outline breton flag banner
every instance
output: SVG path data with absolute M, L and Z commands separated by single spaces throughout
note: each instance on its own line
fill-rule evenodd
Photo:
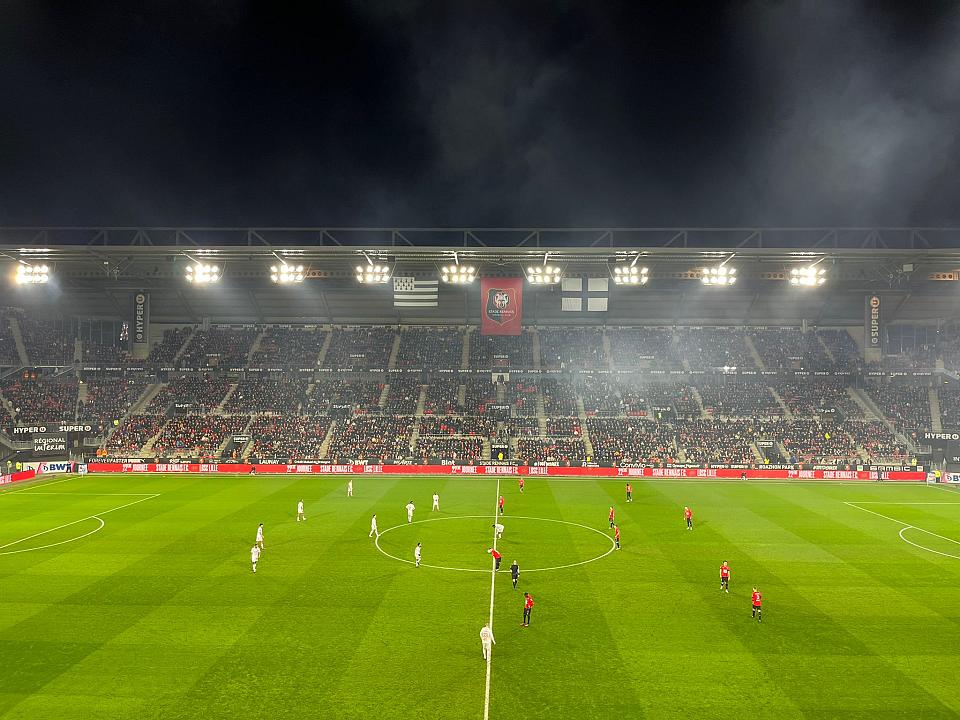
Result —
M 412 277 L 393 277 L 394 307 L 438 307 L 438 280 L 418 280 Z
M 608 311 L 609 285 L 609 278 L 592 278 L 573 277 L 561 279 L 561 310 L 572 312 L 604 312 Z

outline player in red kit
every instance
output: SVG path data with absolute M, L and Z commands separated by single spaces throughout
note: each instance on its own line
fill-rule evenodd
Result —
M 686 525 L 688 530 L 692 530 L 693 526 L 692 519 L 692 512 L 689 507 L 685 506 L 684 511 L 684 517 L 686 521 Z
M 720 567 L 720 589 L 728 593 L 729 593 L 729 586 L 730 570 L 727 561 L 723 561 Z
M 751 617 L 757 617 L 758 622 L 762 622 L 762 595 L 755 586 L 752 592 L 752 613 Z
M 628 482 L 626 485 L 626 502 L 632 502 L 632 484 Z
M 520 477 L 518 481 L 519 490 L 521 494 L 523 493 L 525 484 L 525 481 L 523 477 Z
M 495 561 L 495 570 L 499 570 L 501 562 L 502 555 L 494 548 L 488 549 L 488 553 L 492 555 Z
M 498 503 L 499 514 L 502 515 L 504 514 L 504 510 L 505 500 L 502 494 L 499 498 Z
M 619 526 L 614 525 L 614 533 L 615 547 L 618 551 L 620 548 L 620 533 Z
M 610 528 L 613 528 L 615 524 L 615 514 L 614 507 L 610 505 L 608 516 L 609 524 Z
M 524 599 L 523 620 L 522 627 L 528 627 L 530 623 L 531 612 L 534 605 L 534 601 L 532 597 L 529 593 L 524 593 Z

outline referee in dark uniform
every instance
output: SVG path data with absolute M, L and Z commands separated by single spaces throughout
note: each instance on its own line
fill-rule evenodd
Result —
M 519 566 L 516 560 L 514 560 L 510 567 L 511 576 L 512 580 L 513 588 L 516 589 L 519 577 Z

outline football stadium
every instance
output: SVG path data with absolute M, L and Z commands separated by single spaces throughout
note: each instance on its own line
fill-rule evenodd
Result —
M 960 4 L 941 2 L 515 3 L 337 0 L 321 3 L 70 3 L 0 2 L 0 634 L 0 720 L 234 720 L 238 718 L 361 720 L 802 720 L 960 717 L 955 668 L 960 652 Z

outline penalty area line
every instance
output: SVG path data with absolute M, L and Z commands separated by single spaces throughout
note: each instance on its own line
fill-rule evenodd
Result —
M 920 532 L 960 546 L 960 541 L 933 532 L 872 510 L 862 507 L 858 504 L 853 502 L 845 502 L 844 504 L 854 507 L 860 510 L 877 516 L 898 524 L 902 526 L 898 533 L 898 537 L 907 544 L 931 553 L 942 556 L 960 560 L 960 556 L 932 549 L 910 540 L 905 537 L 904 533 L 910 530 L 916 530 Z M 934 503 L 937 504 L 957 504 L 955 503 Z

